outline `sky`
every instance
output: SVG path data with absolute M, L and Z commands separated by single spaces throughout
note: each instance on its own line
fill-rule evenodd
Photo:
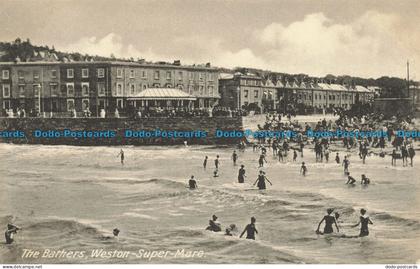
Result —
M 232 68 L 237 66 L 250 67 L 295 74 L 304 73 L 312 76 L 347 75 L 376 78 L 382 76 L 406 77 L 406 61 L 410 61 L 410 78 L 420 81 L 420 0 L 414 0 L 246 0 L 0 0 L 0 41 L 12 41 L 19 37 L 23 39 L 29 38 L 33 44 L 54 46 L 57 50 L 86 53 L 94 55 L 141 58 L 153 61 L 166 61 L 181 60 L 183 64 L 204 63 L 210 62 L 214 66 Z

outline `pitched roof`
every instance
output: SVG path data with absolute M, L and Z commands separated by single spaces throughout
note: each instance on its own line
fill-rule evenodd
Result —
M 149 88 L 142 91 L 138 94 L 134 96 L 128 98 L 128 99 L 135 100 L 196 100 L 196 97 L 192 96 L 185 92 L 178 89 L 172 88 Z

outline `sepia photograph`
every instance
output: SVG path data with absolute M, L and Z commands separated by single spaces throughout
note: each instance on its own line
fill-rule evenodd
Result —
M 159 265 L 169 267 L 190 264 L 213 267 L 272 264 L 286 268 L 292 265 L 308 268 L 332 267 L 402 269 L 417 269 L 420 260 L 420 171 L 418 157 L 420 144 L 420 0 L 367 0 L 0 0 L 0 227 L 5 234 L 0 241 L 0 264 L 2 268 L 27 269 L 74 267 L 96 268 L 106 265 L 112 268 Z

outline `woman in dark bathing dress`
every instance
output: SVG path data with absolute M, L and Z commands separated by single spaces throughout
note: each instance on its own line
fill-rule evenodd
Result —
M 373 223 L 368 216 L 365 216 L 366 212 L 366 210 L 365 209 L 361 209 L 360 212 L 361 214 L 359 222 L 355 225 L 352 227 L 358 227 L 356 226 L 361 225 L 361 229 L 360 232 L 359 237 L 364 237 L 369 235 L 369 231 L 368 226 L 369 224 L 373 224 Z
M 270 184 L 271 185 L 273 184 L 268 180 L 263 171 L 260 171 L 257 179 L 253 185 L 257 184 L 257 188 L 258 186 L 259 190 L 263 190 L 267 188 L 266 187 L 265 181 L 267 180 Z
M 333 233 L 333 225 L 334 223 L 337 229 L 337 232 L 339 232 L 339 228 L 335 217 L 331 215 L 333 213 L 333 209 L 329 208 L 331 209 L 327 209 L 327 213 L 320 222 L 316 231 L 317 234 L 330 234 Z M 325 221 L 325 225 L 323 233 L 320 232 L 319 230 L 321 225 L 323 221 Z

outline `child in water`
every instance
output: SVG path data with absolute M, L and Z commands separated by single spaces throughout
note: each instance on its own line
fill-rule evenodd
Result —
M 348 179 L 346 183 L 346 184 L 350 184 L 351 185 L 355 183 L 356 181 L 351 175 L 350 177 L 350 172 L 346 172 L 347 177 L 348 175 Z
M 300 173 L 304 176 L 306 176 L 307 170 L 307 166 L 306 168 L 305 162 L 302 162 L 301 169 L 300 168 Z
M 227 236 L 233 236 L 233 233 L 237 231 L 236 225 L 235 224 L 231 224 L 227 229 L 226 227 L 225 234 Z

